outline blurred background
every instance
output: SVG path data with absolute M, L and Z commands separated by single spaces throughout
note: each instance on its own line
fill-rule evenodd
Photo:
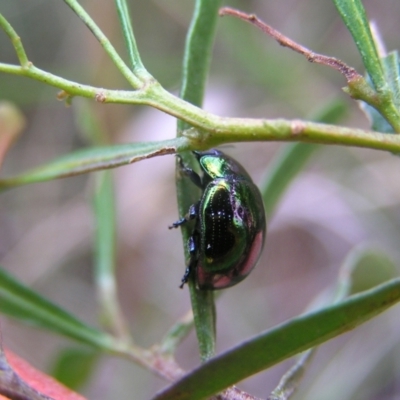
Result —
M 338 271 L 348 253 L 358 246 L 372 246 L 384 252 L 397 263 L 400 258 L 400 183 L 397 175 L 399 159 L 390 154 L 374 150 L 326 146 L 319 149 L 290 187 L 269 223 L 267 242 L 260 264 L 244 282 L 224 292 L 218 301 L 218 353 L 241 341 L 301 313 L 320 292 L 335 282 Z M 96 294 L 92 278 L 93 256 L 93 217 L 91 207 L 93 175 L 76 177 L 16 188 L 0 194 L 0 264 L 23 282 L 88 323 L 97 325 Z M 190 308 L 188 291 L 177 289 L 185 267 L 180 230 L 168 231 L 167 226 L 177 219 L 173 156 L 164 156 L 114 170 L 118 228 L 118 278 L 121 303 L 137 343 L 148 347 L 159 340 L 170 326 Z M 226 16 L 219 20 L 211 72 L 206 93 L 205 109 L 221 116 L 265 118 L 308 118 L 324 105 L 337 100 L 345 103 L 349 110 L 339 124 L 367 129 L 370 124 L 357 105 L 340 90 L 346 81 L 337 73 L 325 67 L 308 63 L 302 56 L 280 46 L 250 25 Z M 356 399 L 399 399 L 400 389 L 398 306 L 367 324 L 322 346 L 316 355 L 296 398 L 311 400 Z M 30 60 L 38 67 L 72 80 L 100 87 L 130 89 L 86 27 L 61 0 L 1 0 L 0 10 L 20 35 Z M 0 99 L 15 102 L 28 120 L 25 130 L 6 158 L 1 176 L 16 174 L 88 145 L 76 122 L 76 111 L 82 104 L 80 99 L 74 99 L 70 108 L 56 99 L 57 89 L 20 77 L 0 74 Z M 363 73 L 363 67 L 355 46 L 331 2 L 315 0 L 229 0 L 223 4 L 253 13 L 291 38 L 317 52 L 337 57 Z M 195 1 L 168 0 L 131 0 L 130 5 L 136 38 L 145 66 L 170 92 L 179 92 L 183 47 Z M 126 360 L 102 357 L 80 391 L 91 399 L 147 399 L 166 382 Z M 177 122 L 171 117 L 148 107 L 97 104 L 89 104 L 114 143 L 125 143 L 173 138 Z M 60 352 L 75 345 L 70 341 L 1 316 L 4 344 L 39 368 L 51 373 Z M 364 0 L 370 18 L 374 20 L 389 51 L 400 45 L 400 2 L 396 0 Z M 275 143 L 241 143 L 225 149 L 246 167 L 258 184 L 267 173 L 270 161 L 285 144 Z M 87 0 L 81 3 L 123 55 L 124 50 L 113 1 Z M 240 388 L 265 399 L 291 364 L 290 360 L 239 384 Z M 199 364 L 196 339 L 193 332 L 178 349 L 178 360 L 187 370 Z M 0 62 L 17 63 L 15 53 L 5 34 L 0 31 Z

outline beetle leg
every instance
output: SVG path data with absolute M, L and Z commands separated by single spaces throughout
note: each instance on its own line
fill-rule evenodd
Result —
M 184 284 L 188 282 L 188 277 L 189 279 L 190 273 L 191 272 L 189 268 L 190 267 L 187 267 L 181 281 L 181 283 L 179 287 L 181 290 L 182 288 L 183 290 Z
M 202 189 L 203 187 L 202 181 L 200 177 L 195 171 L 184 164 L 182 159 L 179 155 L 178 158 L 178 160 L 180 169 L 182 173 L 190 178 L 193 183 L 197 186 Z
M 187 283 L 190 276 L 197 262 L 197 247 L 198 247 L 196 238 L 194 233 L 194 235 L 189 237 L 187 245 L 188 247 L 188 251 L 190 255 L 189 265 L 187 267 L 181 281 L 181 285 L 179 287 L 182 289 L 185 283 Z
M 187 222 L 192 220 L 196 218 L 198 214 L 199 203 L 198 203 L 191 205 L 187 214 L 183 217 L 177 221 L 173 223 L 172 224 L 169 228 L 170 229 L 176 228 L 186 223 Z
M 176 228 L 182 225 L 188 221 L 186 217 L 186 216 L 172 223 L 173 224 L 169 226 L 168 229 L 171 229 Z

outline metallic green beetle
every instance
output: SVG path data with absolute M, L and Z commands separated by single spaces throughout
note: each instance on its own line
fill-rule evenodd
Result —
M 193 273 L 198 289 L 223 289 L 234 285 L 243 280 L 252 270 L 258 261 L 262 251 L 266 234 L 266 221 L 264 208 L 260 192 L 245 169 L 236 161 L 219 150 L 213 149 L 204 152 L 194 151 L 203 173 L 202 178 L 191 169 L 184 165 L 181 158 L 179 158 L 181 170 L 198 186 L 202 189 L 202 195 L 199 201 L 191 206 L 187 215 L 174 223 L 169 228 L 175 228 L 191 220 L 195 220 L 193 232 L 188 241 L 188 248 L 190 255 L 188 266 L 182 279 L 181 289 Z

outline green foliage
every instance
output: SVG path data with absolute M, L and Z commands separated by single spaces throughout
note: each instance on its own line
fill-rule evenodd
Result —
M 175 152 L 178 145 L 178 140 L 170 140 L 163 144 L 164 150 L 160 151 L 160 143 L 153 142 L 145 143 L 144 142 L 131 144 L 111 146 L 93 147 L 75 152 L 62 157 L 41 167 L 38 167 L 14 177 L 11 177 L 0 180 L 0 190 L 24 184 L 41 182 L 60 178 L 69 177 L 95 171 L 107 169 L 129 164 L 148 158 L 159 155 L 168 154 Z
M 255 335 L 216 356 L 218 323 L 213 291 L 198 291 L 192 278 L 189 283 L 192 310 L 171 327 L 164 338 L 147 348 L 137 345 L 150 335 L 137 336 L 136 330 L 156 320 L 145 310 L 145 324 L 136 322 L 132 330 L 129 312 L 120 303 L 122 297 L 117 274 L 119 259 L 118 223 L 131 215 L 120 217 L 115 194 L 116 184 L 109 169 L 164 155 L 181 153 L 186 164 L 194 166 L 190 151 L 233 142 L 270 141 L 290 141 L 275 156 L 264 176 L 262 189 L 267 216 L 271 219 L 282 197 L 313 156 L 322 153 L 324 145 L 331 144 L 400 152 L 400 142 L 396 133 L 400 132 L 400 69 L 397 50 L 383 55 L 377 48 L 378 40 L 371 31 L 363 3 L 358 0 L 335 0 L 334 4 L 353 39 L 365 66 L 367 78 L 331 56 L 329 62 L 349 71 L 345 91 L 360 101 L 371 122 L 371 131 L 336 125 L 344 119 L 349 107 L 340 100 L 331 100 L 323 93 L 324 105 L 309 120 L 231 118 L 218 116 L 202 109 L 213 52 L 219 11 L 222 1 L 196 0 L 184 48 L 180 97 L 173 95 L 150 73 L 140 48 L 132 26 L 141 22 L 134 11 L 130 17 L 127 0 L 115 0 L 116 16 L 119 20 L 129 63 L 125 62 L 111 41 L 77 0 L 64 0 L 99 42 L 105 52 L 132 90 L 117 90 L 78 83 L 37 67 L 29 59 L 22 40 L 10 22 L 0 14 L 0 26 L 14 46 L 19 65 L 0 62 L 0 73 L 27 77 L 60 89 L 59 98 L 75 105 L 75 97 L 85 97 L 98 102 L 150 106 L 178 119 L 176 139 L 150 140 L 150 132 L 141 132 L 141 140 L 125 144 L 113 145 L 115 138 L 101 123 L 93 108 L 80 103 L 76 123 L 90 147 L 72 151 L 40 166 L 0 179 L 0 190 L 98 171 L 90 189 L 94 224 L 94 284 L 98 299 L 98 311 L 101 328 L 93 328 L 0 269 L 0 312 L 19 321 L 54 332 L 87 347 L 67 350 L 58 355 L 53 374 L 70 387 L 78 388 L 87 381 L 99 359 L 100 351 L 126 358 L 170 381 L 170 386 L 156 395 L 153 399 L 202 399 L 227 389 L 221 396 L 225 399 L 237 399 L 234 389 L 226 388 L 304 351 L 284 377 L 269 399 L 286 400 L 293 394 L 310 362 L 315 347 L 366 322 L 400 301 L 400 283 L 397 269 L 389 256 L 369 245 L 355 248 L 345 259 L 334 283 L 320 293 L 312 295 L 308 312 L 265 330 L 265 321 L 259 322 L 263 332 Z M 258 82 L 269 82 L 260 70 L 261 46 L 234 39 L 243 25 L 238 19 L 231 28 L 224 47 L 217 41 L 218 51 L 229 52 L 229 46 L 239 45 L 232 53 L 231 70 L 241 66 L 241 80 L 251 82 L 250 74 L 257 70 Z M 177 347 L 195 327 L 202 366 L 185 373 L 175 359 Z M 140 214 L 160 192 L 149 173 L 129 194 Z M 153 295 L 165 291 L 169 265 L 163 259 L 151 287 L 146 286 L 148 275 L 135 270 L 136 296 L 154 289 Z M 281 67 L 274 58 L 265 68 L 275 69 L 264 74 L 280 82 L 276 89 L 282 97 L 280 85 L 291 84 L 296 93 L 296 72 L 290 63 Z M 178 172 L 176 178 L 179 214 L 183 216 L 199 196 Z M 244 299 L 252 298 L 251 308 L 261 315 L 267 307 L 258 301 L 265 288 L 255 287 L 238 295 Z M 251 313 L 238 304 L 235 315 L 238 331 Z M 131 221 L 135 234 L 146 236 L 155 226 Z M 158 253 L 151 234 L 141 252 Z M 387 221 L 386 210 L 378 209 L 378 222 Z M 295 296 L 306 290 L 304 282 L 294 286 Z M 312 80 L 303 92 L 310 95 L 317 84 Z M 284 253 L 291 253 L 293 243 L 285 243 Z M 253 60 L 243 60 L 243 54 L 255 53 Z M 5 142 L 0 117 L 0 145 Z M 190 233 L 183 228 L 184 247 Z M 153 300 L 144 310 L 154 307 Z M 255 18 L 244 14 L 251 23 Z M 224 64 L 220 79 L 226 73 Z M 133 9 L 138 6 L 133 2 L 129 6 Z M 334 166 L 341 168 L 339 159 Z M 177 21 L 181 18 L 172 11 Z M 155 285 L 160 281 L 163 289 Z
M 398 110 L 400 106 L 400 89 L 399 85 L 400 79 L 400 64 L 397 50 L 393 51 L 381 59 L 386 81 L 393 96 L 393 102 Z M 363 109 L 370 120 L 372 129 L 376 131 L 388 133 L 395 133 L 393 128 L 379 111 L 367 104 L 362 104 Z
M 304 350 L 322 343 L 328 339 L 349 330 L 375 316 L 400 300 L 400 280 L 397 279 L 366 292 L 350 297 L 344 301 L 329 307 L 293 319 L 253 338 L 206 363 L 153 399 L 160 400 L 170 400 L 178 398 L 198 400 L 218 392 L 244 378 L 252 375 Z
M 62 334 L 72 339 L 78 340 L 79 342 L 101 348 L 109 348 L 112 342 L 112 338 L 102 332 L 90 327 L 51 302 L 45 299 L 35 292 L 17 281 L 1 268 L 0 271 L 0 311 L 4 314 L 10 315 L 27 323 L 33 325 Z
M 362 58 L 365 67 L 379 98 L 379 102 L 378 109 L 380 113 L 393 127 L 395 131 L 399 131 L 398 121 L 400 116 L 398 101 L 398 90 L 393 86 L 393 82 L 399 79 L 398 63 L 395 62 L 395 69 L 391 67 L 391 72 L 388 74 L 388 64 L 382 61 L 383 55 L 379 55 L 374 39 L 372 35 L 367 17 L 361 0 L 334 0 L 336 6 L 343 20 L 350 32 Z

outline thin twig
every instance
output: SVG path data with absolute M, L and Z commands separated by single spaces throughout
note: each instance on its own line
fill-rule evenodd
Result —
M 301 381 L 309 363 L 316 349 L 317 348 L 311 348 L 303 353 L 298 359 L 296 363 L 284 374 L 280 381 L 278 385 L 273 391 L 267 400 L 288 400 L 295 392 L 298 386 Z
M 145 85 L 140 78 L 139 78 L 132 72 L 119 55 L 109 40 L 86 11 L 83 8 L 78 2 L 77 0 L 63 0 L 76 14 L 80 18 L 93 34 L 108 55 L 122 74 L 124 76 L 134 89 L 140 89 Z
M 153 79 L 153 78 L 146 69 L 143 64 L 137 46 L 134 34 L 129 12 L 128 5 L 126 0 L 115 0 L 117 10 L 120 23 L 128 52 L 132 70 L 137 77 L 141 79 L 145 82 Z
M 316 53 L 292 40 L 267 24 L 261 20 L 254 14 L 247 14 L 238 10 L 227 7 L 220 9 L 219 15 L 221 16 L 230 15 L 241 19 L 254 25 L 277 41 L 281 46 L 289 48 L 305 56 L 307 60 L 313 63 L 322 64 L 330 67 L 340 72 L 346 79 L 348 83 L 356 79 L 363 78 L 357 71 L 340 60 L 335 58 Z
M 2 14 L 0 14 L 0 27 L 3 29 L 10 39 L 15 50 L 20 64 L 23 68 L 29 66 L 29 61 L 24 48 L 22 44 L 21 40 L 17 33 L 13 28 L 9 22 L 4 18 Z

